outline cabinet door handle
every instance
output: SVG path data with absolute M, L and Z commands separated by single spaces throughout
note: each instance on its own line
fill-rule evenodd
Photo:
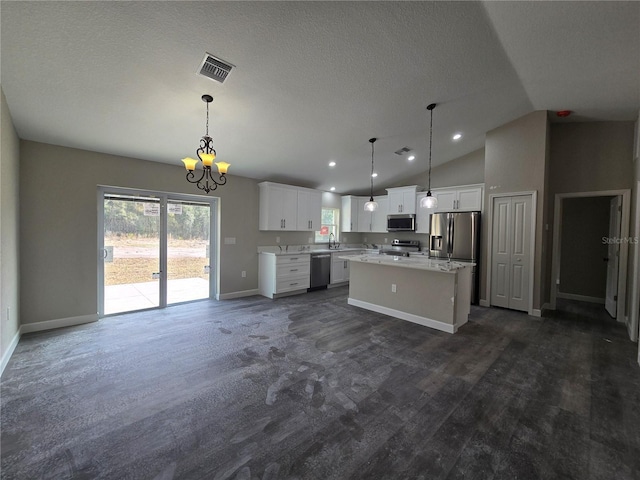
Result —
M 295 283 L 290 283 L 290 286 L 296 285 L 300 282 L 293 282 Z
M 298 271 L 298 269 L 290 269 L 290 272 L 294 272 Z

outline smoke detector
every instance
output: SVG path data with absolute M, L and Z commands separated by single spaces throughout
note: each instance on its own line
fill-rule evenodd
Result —
M 234 66 L 229 63 L 218 58 L 208 53 L 206 53 L 197 73 L 220 83 L 224 83 L 229 74 Z

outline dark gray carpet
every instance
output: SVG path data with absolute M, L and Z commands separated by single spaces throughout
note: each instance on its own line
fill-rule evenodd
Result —
M 567 302 L 553 317 L 538 319 L 502 309 L 473 308 L 470 321 L 455 336 L 346 305 L 346 287 L 272 301 L 261 297 L 216 302 L 203 302 L 103 319 L 99 323 L 24 336 L 5 371 L 1 385 L 1 478 L 6 479 L 564 479 L 640 479 L 640 370 L 636 362 L 636 345 L 627 339 L 625 328 L 608 318 L 601 307 Z

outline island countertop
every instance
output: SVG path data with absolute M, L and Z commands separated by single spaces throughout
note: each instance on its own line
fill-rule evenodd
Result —
M 475 263 L 456 261 L 451 261 L 439 259 L 432 259 L 425 257 L 410 257 L 389 255 L 371 254 L 355 255 L 340 257 L 341 259 L 348 260 L 352 262 L 371 263 L 414 269 L 436 271 L 445 273 L 454 274 L 460 269 L 469 268 L 475 265 Z

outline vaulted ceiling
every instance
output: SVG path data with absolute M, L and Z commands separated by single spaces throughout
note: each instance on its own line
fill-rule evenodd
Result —
M 205 129 L 205 108 L 201 94 L 212 94 L 210 129 L 219 158 L 231 163 L 230 174 L 286 182 L 345 193 L 362 193 L 368 189 L 371 152 L 368 139 L 376 136 L 376 186 L 383 187 L 426 170 L 428 157 L 428 103 L 434 103 L 433 162 L 435 166 L 483 147 L 486 132 L 534 110 L 573 110 L 567 121 L 634 120 L 640 107 L 640 2 L 290 2 L 55 2 L 1 1 L 1 83 L 20 138 L 179 165 L 181 157 L 193 156 Z M 236 66 L 223 84 L 195 74 L 207 52 Z M 412 162 L 393 153 L 406 146 L 417 158 Z M 455 132 L 463 133 L 459 141 L 451 141 Z

